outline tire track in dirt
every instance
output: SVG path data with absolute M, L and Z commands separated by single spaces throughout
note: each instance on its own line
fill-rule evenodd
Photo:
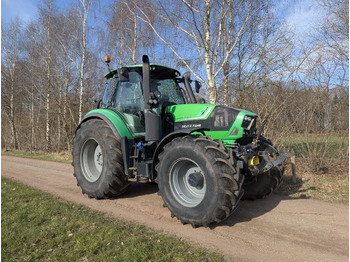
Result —
M 89 199 L 86 195 L 82 195 L 73 176 L 73 168 L 68 164 L 12 157 L 2 155 L 1 166 L 1 173 L 3 177 L 11 178 L 69 201 L 85 205 L 90 208 L 104 212 L 111 216 L 145 225 L 162 233 L 175 236 L 185 240 L 195 245 L 210 249 L 224 255 L 227 261 L 349 261 L 349 205 L 335 204 L 306 199 L 295 199 L 283 196 L 273 195 L 265 199 L 256 201 L 243 201 L 233 215 L 223 222 L 211 228 L 200 228 L 194 229 L 189 225 L 184 226 L 175 219 L 171 219 L 169 210 L 162 207 L 162 199 L 157 194 L 158 189 L 156 184 L 143 184 L 135 182 L 127 193 L 117 199 L 99 200 Z

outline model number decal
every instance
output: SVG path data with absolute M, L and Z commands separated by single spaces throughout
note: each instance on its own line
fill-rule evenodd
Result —
M 185 124 L 181 126 L 182 129 L 195 128 L 201 128 L 201 124 Z

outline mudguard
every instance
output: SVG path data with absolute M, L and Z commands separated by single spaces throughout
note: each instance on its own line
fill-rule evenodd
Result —
M 153 155 L 152 164 L 152 171 L 154 175 L 155 179 L 156 178 L 155 173 L 156 175 L 156 171 L 155 168 L 159 161 L 158 159 L 158 155 L 163 151 L 165 145 L 169 143 L 172 140 L 177 137 L 181 137 L 184 136 L 189 135 L 196 132 L 198 135 L 198 133 L 202 133 L 202 135 L 206 135 L 204 133 L 205 129 L 200 129 L 196 128 L 198 129 L 184 129 L 173 132 L 164 137 L 159 143 Z
M 133 139 L 133 137 L 127 125 L 122 118 L 122 117 L 115 112 L 111 110 L 107 109 L 96 109 L 87 113 L 83 119 L 82 119 L 77 128 L 78 130 L 82 123 L 83 123 L 89 120 L 90 119 L 96 118 L 104 120 L 110 127 L 114 134 L 118 139 L 121 143 L 122 137 L 126 136 L 129 139 Z

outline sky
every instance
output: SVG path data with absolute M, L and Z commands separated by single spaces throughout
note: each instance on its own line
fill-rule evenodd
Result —
M 21 18 L 21 20 L 25 21 L 29 21 L 32 17 L 35 17 L 37 7 L 37 0 L 1 0 L 1 16 L 2 24 L 4 21 L 8 22 L 12 19 L 13 19 L 17 16 Z
M 1 0 L 1 23 L 8 23 L 17 16 L 23 21 L 21 22 L 27 23 L 36 18 L 38 10 L 39 3 L 43 0 Z M 79 1 L 77 0 L 55 0 L 55 4 L 62 8 L 69 6 L 71 3 Z M 100 0 L 102 7 L 108 5 L 113 0 Z
M 295 34 L 301 37 L 309 33 L 316 28 L 321 25 L 324 15 L 324 11 L 319 4 L 320 0 L 276 0 L 276 12 L 282 17 L 284 17 L 286 25 L 293 30 Z
M 319 0 L 276 0 L 276 14 L 285 19 L 287 26 L 293 30 L 297 36 L 303 37 L 306 34 L 310 32 L 321 23 L 322 11 L 318 4 Z M 37 13 L 37 8 L 41 0 L 1 0 L 1 23 L 8 23 L 17 16 L 25 23 L 27 23 L 36 17 Z M 59 0 L 55 2 L 60 8 L 68 5 L 75 0 Z M 101 0 L 102 10 L 109 3 L 114 0 Z

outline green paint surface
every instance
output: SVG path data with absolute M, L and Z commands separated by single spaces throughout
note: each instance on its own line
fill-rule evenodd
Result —
M 206 120 L 214 109 L 216 105 L 204 104 L 183 104 L 179 105 L 169 106 L 167 110 L 170 114 L 171 112 L 174 117 L 174 122 L 193 121 Z
M 86 114 L 86 116 L 87 116 L 93 113 L 98 114 L 100 114 L 108 118 L 118 131 L 121 137 L 125 136 L 129 139 L 133 139 L 133 137 L 130 131 L 121 116 L 118 115 L 118 114 L 111 110 L 107 109 L 94 109 Z
M 217 105 L 205 104 L 184 104 L 182 105 L 174 105 L 168 107 L 167 111 L 172 114 L 174 118 L 174 122 L 199 121 L 198 123 L 203 120 L 207 120 L 212 113 L 216 106 Z M 258 116 L 250 111 L 236 109 L 240 111 L 237 116 L 232 126 L 228 130 L 220 131 L 204 131 L 205 135 L 211 136 L 215 140 L 222 139 L 224 144 L 231 144 L 235 142 L 239 138 L 243 137 L 244 131 L 242 127 L 243 120 L 246 115 L 251 116 Z M 192 133 L 200 135 L 203 133 L 197 132 Z

